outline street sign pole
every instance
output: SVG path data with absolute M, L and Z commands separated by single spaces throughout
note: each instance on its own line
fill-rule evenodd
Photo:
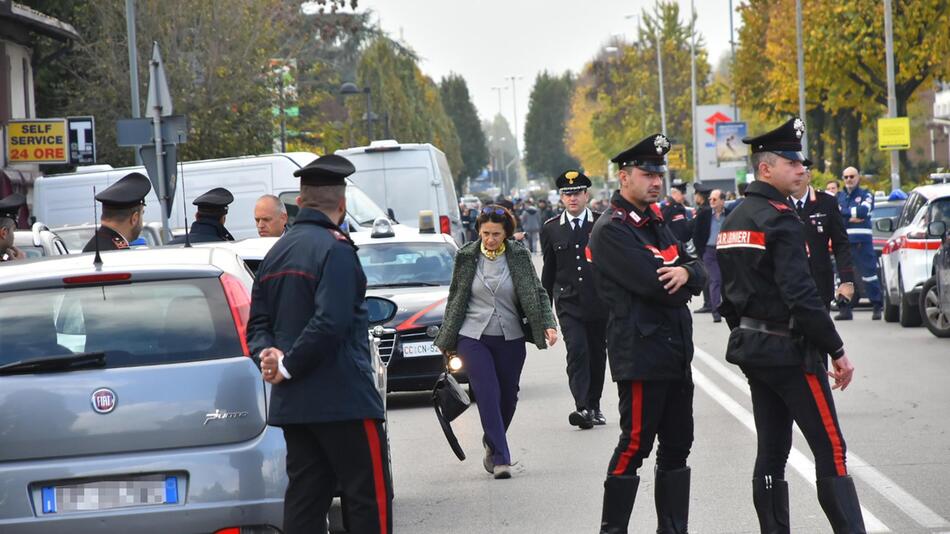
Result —
M 806 117 L 805 80 L 803 44 L 802 0 L 796 0 L 796 23 L 797 45 L 798 94 L 799 106 L 799 117 L 804 121 Z M 803 152 L 807 155 L 809 152 L 808 143 L 807 128 L 803 133 L 801 141 L 803 148 Z
M 163 140 L 161 126 L 162 105 L 158 94 L 159 90 L 157 83 L 153 83 L 151 88 L 154 93 L 153 123 L 155 155 L 156 162 L 157 176 L 162 177 L 165 175 L 164 170 L 164 159 Z M 168 198 L 164 179 L 158 179 L 159 189 L 158 193 L 160 205 L 162 228 L 163 233 L 166 237 L 171 235 L 169 227 L 168 214 Z M 157 79 L 157 74 L 159 63 L 153 60 L 150 64 L 152 80 Z
M 888 107 L 888 117 L 893 119 L 897 117 L 897 111 L 895 91 L 895 81 L 892 16 L 891 0 L 884 0 L 884 18 L 886 50 L 886 63 L 888 95 L 887 101 Z M 892 191 L 900 188 L 899 162 L 899 153 L 895 150 L 891 150 L 890 155 L 891 185 Z

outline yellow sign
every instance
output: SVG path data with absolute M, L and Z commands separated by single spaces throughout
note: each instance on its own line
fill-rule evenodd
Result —
M 674 170 L 686 170 L 688 167 L 686 153 L 686 146 L 683 144 L 673 144 L 667 155 L 667 160 L 669 169 Z
M 898 150 L 909 149 L 911 144 L 910 122 L 908 117 L 900 117 L 896 118 L 882 118 L 878 119 L 878 138 L 880 150 Z
M 9 164 L 24 163 L 69 163 L 69 151 L 66 119 L 38 119 L 36 120 L 10 120 L 6 126 L 6 159 Z

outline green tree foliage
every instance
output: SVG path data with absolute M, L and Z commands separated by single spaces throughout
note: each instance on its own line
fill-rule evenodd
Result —
M 491 121 L 482 121 L 482 129 L 487 140 L 492 172 L 493 182 L 504 190 L 504 179 L 506 168 L 509 176 L 509 185 L 515 185 L 518 181 L 519 166 L 510 162 L 518 161 L 520 157 L 515 139 L 509 124 L 502 114 L 496 114 Z
M 427 76 L 423 74 L 413 53 L 389 39 L 381 37 L 370 43 L 363 53 L 357 69 L 357 77 L 360 86 L 368 86 L 371 90 L 373 112 L 381 117 L 382 128 L 401 143 L 431 143 L 445 153 L 451 169 L 460 169 L 464 167 L 460 147 L 460 142 L 453 123 L 444 110 L 438 86 Z M 363 117 L 366 112 L 366 100 L 354 98 L 347 105 L 351 122 L 358 117 Z M 367 138 L 364 133 L 357 136 L 358 142 L 366 142 Z
M 459 138 L 463 165 L 455 170 L 456 178 L 473 178 L 479 175 L 488 162 L 488 151 L 484 134 L 474 105 L 471 100 L 466 81 L 462 76 L 453 73 L 441 80 L 440 85 L 441 98 L 446 112 L 452 120 Z M 463 180 L 459 180 L 455 183 L 460 184 Z
M 524 136 L 525 142 L 525 165 L 529 174 L 548 179 L 553 183 L 554 178 L 566 169 L 578 166 L 578 161 L 569 154 L 565 145 L 565 135 L 573 88 L 573 78 L 569 72 L 559 76 L 544 71 L 537 76 L 530 96 L 528 113 L 526 117 Z
M 658 35 L 662 52 L 667 132 L 673 143 L 686 144 L 688 154 L 692 153 L 692 120 L 690 74 L 690 43 L 693 33 L 689 20 L 682 21 L 678 3 L 670 1 L 659 3 L 652 12 L 643 10 L 636 43 L 620 46 L 619 57 L 605 55 L 594 60 L 590 66 L 594 82 L 593 89 L 599 101 L 598 110 L 594 112 L 591 121 L 596 147 L 604 154 L 614 155 L 627 148 L 637 141 L 661 130 L 657 45 Z M 709 83 L 711 69 L 703 39 L 697 33 L 695 50 L 696 60 L 696 87 L 698 104 L 721 99 L 721 87 Z

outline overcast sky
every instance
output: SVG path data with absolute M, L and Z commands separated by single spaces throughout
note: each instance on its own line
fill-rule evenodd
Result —
M 465 76 L 480 118 L 488 119 L 499 111 L 499 98 L 493 87 L 508 87 L 502 92 L 501 111 L 510 123 L 513 119 L 513 106 L 510 76 L 524 77 L 516 81 L 519 146 L 523 147 L 524 119 L 528 109 L 528 98 L 535 76 L 545 69 L 557 73 L 567 70 L 579 71 L 614 34 L 623 34 L 627 41 L 634 39 L 636 18 L 625 19 L 626 15 L 639 14 L 644 7 L 652 7 L 652 0 L 360 0 L 358 11 L 372 10 L 384 30 L 397 39 L 401 37 L 420 55 L 422 71 L 437 82 L 451 71 Z M 714 66 L 729 48 L 729 0 L 696 0 L 697 28 L 705 40 Z M 678 0 L 685 21 L 690 8 L 690 0 Z M 738 28 L 739 20 L 737 15 L 733 22 Z M 733 0 L 734 7 L 740 0 Z

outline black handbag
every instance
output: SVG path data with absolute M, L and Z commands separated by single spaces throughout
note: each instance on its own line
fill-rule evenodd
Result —
M 431 396 L 436 415 L 444 434 L 458 460 L 465 460 L 466 457 L 451 427 L 450 422 L 458 417 L 470 406 L 471 402 L 468 395 L 449 372 L 445 371 L 441 374 L 434 387 Z

